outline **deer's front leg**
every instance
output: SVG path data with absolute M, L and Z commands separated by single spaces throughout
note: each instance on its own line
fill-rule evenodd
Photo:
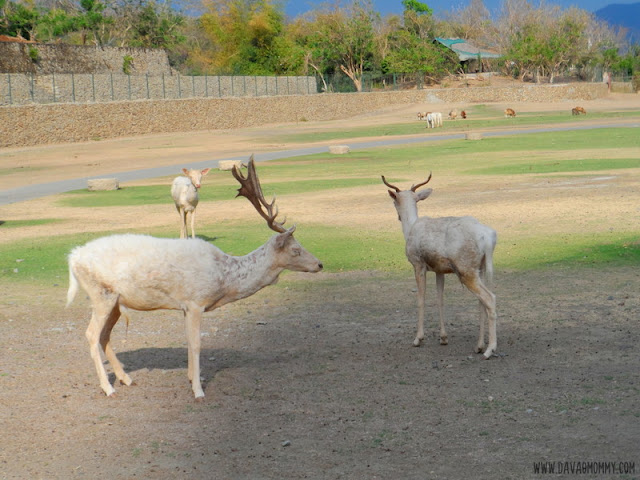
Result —
M 415 347 L 419 346 L 424 338 L 424 325 L 425 307 L 426 285 L 426 269 L 421 266 L 414 266 L 416 282 L 417 284 L 417 304 L 418 308 L 417 327 L 417 332 L 413 344 Z
M 197 400 L 205 396 L 201 385 L 200 372 L 200 358 L 201 340 L 200 336 L 201 316 L 201 311 L 194 308 L 186 310 L 185 315 L 188 349 L 188 377 L 192 384 L 192 389 Z
M 190 218 L 191 224 L 191 236 L 193 240 L 195 237 L 195 215 L 196 213 L 195 208 L 191 213 L 191 220 Z

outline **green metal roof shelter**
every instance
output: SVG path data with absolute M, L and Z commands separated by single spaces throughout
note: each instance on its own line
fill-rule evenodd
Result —
M 450 39 L 436 37 L 435 40 L 451 50 L 458 55 L 461 62 L 473 60 L 495 58 L 500 58 L 502 55 L 487 50 L 483 50 L 469 43 L 465 40 L 457 38 L 448 38 Z

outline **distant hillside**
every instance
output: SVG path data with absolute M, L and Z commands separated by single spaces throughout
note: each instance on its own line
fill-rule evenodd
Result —
M 640 2 L 631 4 L 611 4 L 594 12 L 598 18 L 608 22 L 610 25 L 622 27 L 628 29 L 628 36 L 631 43 L 640 44 Z

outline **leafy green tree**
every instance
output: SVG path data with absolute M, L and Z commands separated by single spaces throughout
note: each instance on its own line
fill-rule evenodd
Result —
M 432 15 L 433 11 L 428 5 L 423 3 L 416 0 L 402 0 L 402 4 L 405 10 L 406 11 L 410 11 L 414 12 L 418 14 L 423 14 Z
M 201 25 L 209 42 L 209 50 L 204 54 L 210 57 L 209 67 L 218 73 L 256 75 L 272 74 L 277 72 L 282 73 L 287 70 L 287 62 L 281 64 L 280 59 L 289 57 L 290 44 L 282 39 L 284 28 L 284 14 L 280 5 L 268 0 L 211 0 L 207 6 L 207 12 L 201 16 Z
M 77 29 L 80 31 L 83 45 L 87 44 L 90 35 L 96 45 L 103 45 L 103 28 L 113 21 L 104 14 L 106 6 L 98 0 L 80 0 L 81 11 L 77 18 Z
M 9 0 L 0 0 L 0 12 L 2 15 L 0 18 L 0 34 L 24 38 L 28 40 L 36 40 L 36 31 L 40 18 L 40 13 L 38 9 L 27 4 L 13 2 Z
M 55 8 L 46 12 L 41 18 L 37 27 L 37 35 L 39 40 L 44 41 L 51 41 L 63 38 L 68 34 L 77 30 L 78 26 L 77 17 L 68 13 L 62 9 Z
M 184 36 L 180 33 L 180 28 L 184 23 L 184 17 L 170 9 L 164 8 L 152 0 L 145 4 L 141 4 L 141 8 L 135 12 L 134 19 L 129 35 L 129 45 L 133 47 L 154 48 L 164 48 L 168 49 L 184 41 Z
M 391 48 L 382 63 L 384 73 L 412 73 L 417 72 L 422 73 L 430 82 L 436 82 L 456 69 L 459 63 L 456 55 L 448 49 L 441 48 L 432 42 L 418 37 L 407 30 L 398 30 L 391 35 L 389 41 Z
M 347 8 L 334 8 L 328 11 L 316 12 L 314 20 L 309 24 L 309 34 L 303 39 L 308 64 L 315 65 L 317 70 L 326 73 L 341 71 L 349 78 L 358 92 L 362 91 L 363 74 L 367 71 L 371 71 L 374 60 L 374 48 L 375 44 L 374 25 L 380 19 L 379 14 L 375 13 L 369 1 L 354 0 Z

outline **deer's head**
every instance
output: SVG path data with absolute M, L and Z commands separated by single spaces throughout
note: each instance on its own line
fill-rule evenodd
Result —
M 319 260 L 305 249 L 301 245 L 293 236 L 296 226 L 286 229 L 284 225 L 286 218 L 277 222 L 278 208 L 275 204 L 275 196 L 270 203 L 265 200 L 255 167 L 253 154 L 247 163 L 247 177 L 243 175 L 238 167 L 234 165 L 231 173 L 241 185 L 236 196 L 245 196 L 252 204 L 257 211 L 266 221 L 268 226 L 278 234 L 270 240 L 277 258 L 277 264 L 281 267 L 294 271 L 315 272 L 322 270 L 323 266 Z
M 387 182 L 383 175 L 382 180 L 385 185 L 391 189 L 388 192 L 393 201 L 398 214 L 398 217 L 401 222 L 409 221 L 413 223 L 417 217 L 417 202 L 426 199 L 432 193 L 432 189 L 428 188 L 418 191 L 418 189 L 426 184 L 431 180 L 431 172 L 426 181 L 418 184 L 414 184 L 409 190 L 401 190 L 397 187 Z

